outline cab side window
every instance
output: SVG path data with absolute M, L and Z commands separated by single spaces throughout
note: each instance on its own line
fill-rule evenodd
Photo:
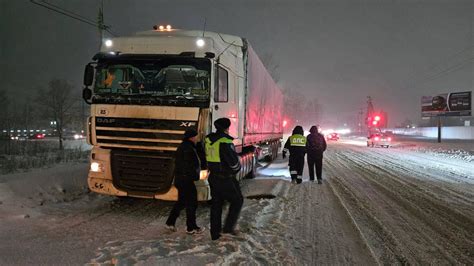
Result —
M 228 102 L 228 71 L 223 68 L 219 66 L 218 69 L 218 75 L 219 77 L 217 83 L 217 90 L 215 91 L 214 100 L 216 102 Z

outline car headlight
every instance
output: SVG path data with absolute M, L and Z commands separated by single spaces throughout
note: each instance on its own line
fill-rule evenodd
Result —
M 207 179 L 209 175 L 209 171 L 207 170 L 201 170 L 200 173 L 200 180 L 205 180 Z
M 101 163 L 97 162 L 92 162 L 90 166 L 90 170 L 93 172 L 103 172 L 103 165 Z

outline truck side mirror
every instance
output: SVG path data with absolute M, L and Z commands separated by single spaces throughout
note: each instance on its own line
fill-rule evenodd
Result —
M 84 86 L 86 86 L 87 87 L 92 85 L 94 77 L 94 68 L 91 64 L 87 64 L 85 68 L 84 75 Z
M 82 96 L 85 102 L 89 104 L 91 103 L 90 100 L 92 97 L 92 90 L 87 87 L 86 87 L 83 89 Z

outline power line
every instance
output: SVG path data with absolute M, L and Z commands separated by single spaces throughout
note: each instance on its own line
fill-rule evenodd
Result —
M 77 20 L 94 27 L 98 27 L 99 29 L 104 30 L 111 34 L 113 36 L 117 36 L 117 34 L 110 30 L 111 26 L 103 24 L 103 23 L 98 24 L 98 23 L 92 20 L 82 16 L 73 12 L 47 2 L 44 0 L 39 1 L 37 0 L 30 0 L 30 2 L 36 5 L 38 5 L 47 9 L 61 14 L 73 19 Z
M 474 57 L 471 57 L 456 64 L 442 70 L 436 73 L 431 75 L 412 83 L 412 87 L 415 87 L 425 83 L 429 81 L 434 80 L 440 77 L 454 72 L 463 68 L 464 68 L 464 66 L 474 62 Z
M 462 66 L 470 62 L 473 58 L 472 57 L 465 60 L 458 62 L 454 65 L 449 66 L 446 68 L 441 68 L 439 67 L 446 63 L 445 62 L 432 64 L 427 67 L 422 75 L 422 76 L 426 77 L 419 80 L 416 80 L 417 75 L 413 73 L 409 79 L 413 79 L 410 81 L 408 81 L 406 86 L 410 86 L 410 83 L 414 85 L 423 82 L 423 83 L 427 81 L 432 80 L 439 76 L 453 72 L 448 70 L 452 70 L 454 71 L 460 69 L 459 66 Z M 474 45 L 471 45 L 457 52 L 446 57 L 444 58 L 447 60 L 441 60 L 443 61 L 447 61 L 470 50 L 474 50 Z M 428 74 L 427 72 L 438 67 L 439 71 L 435 74 Z

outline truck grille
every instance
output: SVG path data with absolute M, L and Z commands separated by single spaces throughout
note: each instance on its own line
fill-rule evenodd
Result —
M 154 119 L 119 118 L 108 117 L 95 117 L 96 139 L 97 145 L 107 147 L 130 148 L 153 150 L 175 151 L 181 142 L 183 135 L 185 129 L 192 128 L 197 129 L 197 121 L 191 121 L 172 120 Z
M 170 188 L 173 177 L 173 170 L 174 160 L 172 156 L 168 156 L 160 155 L 148 152 L 133 152 L 121 150 L 112 150 L 111 155 L 111 161 L 113 180 L 115 186 L 128 192 L 140 192 L 163 193 L 167 192 Z

